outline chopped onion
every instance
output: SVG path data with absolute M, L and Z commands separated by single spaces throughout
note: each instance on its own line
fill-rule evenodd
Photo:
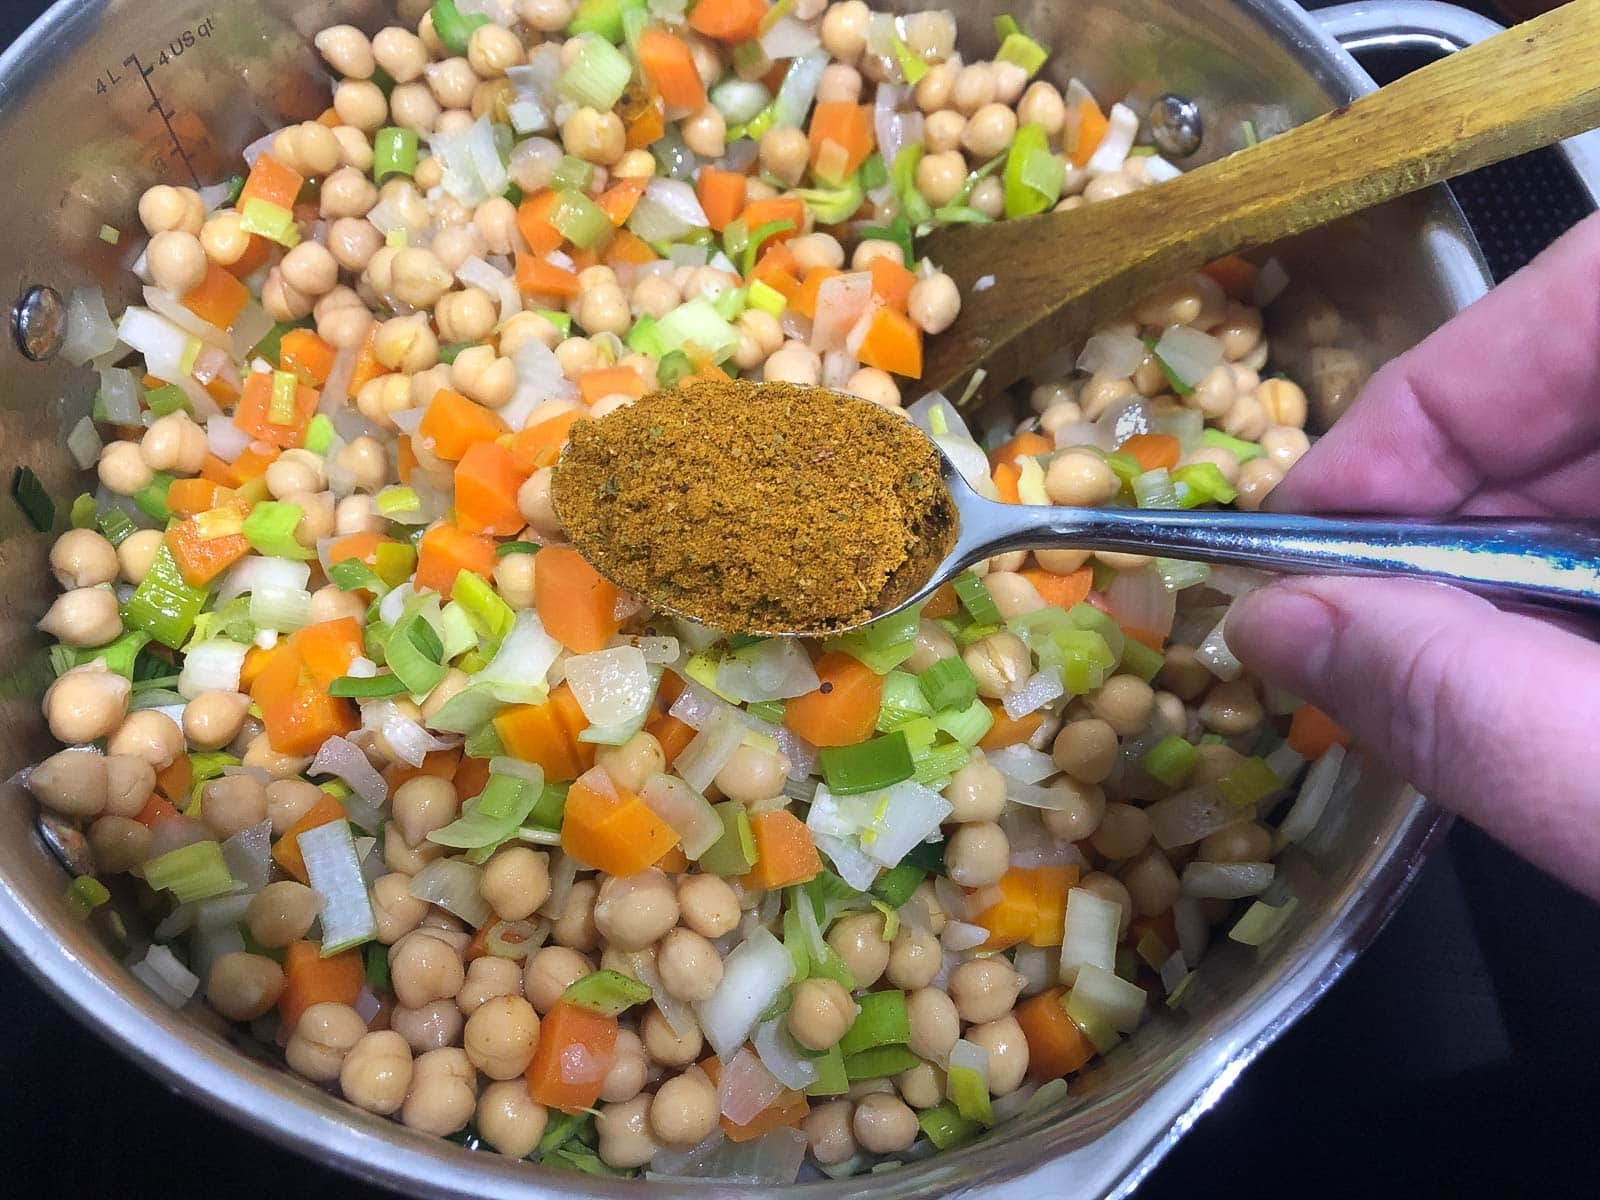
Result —
M 781 1018 L 773 1018 L 757 1026 L 751 1039 L 762 1064 L 784 1087 L 801 1090 L 816 1082 L 818 1077 L 816 1067 L 811 1059 L 803 1055 L 790 1043 Z
M 513 279 L 476 256 L 467 259 L 456 272 L 456 276 L 462 283 L 481 289 L 500 301 L 500 319 L 503 323 L 522 310 L 522 300 Z
M 1279 826 L 1279 835 L 1287 842 L 1303 842 L 1321 821 L 1332 795 L 1346 756 L 1346 749 L 1341 746 L 1332 746 L 1312 764 L 1305 777 L 1296 800 Z
M 376 921 L 349 823 L 345 820 L 337 820 L 300 833 L 297 838 L 310 886 L 322 900 L 320 916 L 323 952 L 331 954 L 372 939 L 377 935 Z
M 387 784 L 381 775 L 357 746 L 346 738 L 335 735 L 323 743 L 306 773 L 313 776 L 332 775 L 344 781 L 354 792 L 370 805 L 381 806 L 387 799 Z
M 1122 911 L 1120 905 L 1082 887 L 1075 887 L 1068 891 L 1059 975 L 1062 982 L 1071 986 L 1076 981 L 1082 968 L 1092 966 L 1109 970 L 1115 967 L 1116 948 Z
M 988 1051 L 974 1043 L 963 1038 L 958 1040 L 948 1054 L 948 1070 L 966 1069 L 975 1072 L 982 1081 L 987 1092 L 989 1084 L 989 1067 L 990 1063 Z
M 1148 806 L 1145 811 L 1150 821 L 1152 833 L 1158 845 L 1167 850 L 1194 844 L 1212 833 L 1250 816 L 1250 811 L 1242 811 L 1228 804 L 1212 784 L 1185 790 Z
M 253 593 L 263 589 L 304 590 L 309 580 L 311 567 L 305 562 L 251 555 L 239 560 L 224 576 L 217 593 L 218 606 L 244 593 Z
M 1272 577 L 1269 573 L 1251 568 L 1231 565 L 1217 565 L 1212 568 L 1207 584 L 1209 589 L 1223 594 L 1235 599 L 1264 584 Z
M 1006 777 L 1006 794 L 1008 799 L 1027 808 L 1039 810 L 1061 810 L 1067 808 L 1074 800 L 1076 792 L 1068 786 L 1044 787 L 1015 778 Z
M 99 394 L 102 408 L 109 423 L 123 425 L 138 425 L 140 420 L 138 384 L 131 372 L 121 368 L 107 368 L 99 372 L 100 378 Z
M 726 79 L 710 89 L 710 101 L 722 114 L 729 125 L 744 125 L 762 111 L 771 100 L 771 93 L 759 82 L 742 80 L 731 75 Z
M 812 349 L 821 353 L 846 347 L 850 333 L 868 310 L 872 299 L 872 275 L 868 272 L 851 272 L 832 276 L 821 285 L 818 295 L 811 342 Z
M 684 688 L 669 710 L 669 715 L 697 730 L 702 730 L 716 713 L 723 710 L 733 711 L 731 706 L 714 695 L 710 691 L 691 681 L 685 680 Z M 691 641 L 691 649 L 696 649 Z
M 150 309 L 186 332 L 219 349 L 231 350 L 232 344 L 231 339 L 225 331 L 201 319 L 169 293 L 157 288 L 147 286 L 143 290 L 144 299 Z
M 757 928 L 727 957 L 721 982 L 708 998 L 696 1004 L 696 1012 L 704 1034 L 724 1063 L 728 1063 L 745 1042 L 761 1014 L 773 1003 L 792 977 L 794 965 L 788 950 L 765 928 Z
M 817 48 L 821 43 L 817 32 L 813 27 L 790 16 L 785 16 L 776 21 L 758 40 L 767 57 L 775 61 L 790 59 Z
M 275 322 L 258 301 L 252 298 L 246 302 L 230 328 L 232 354 L 236 363 L 243 363 L 249 356 L 251 351 L 271 332 Z
M 1106 593 L 1106 609 L 1119 625 L 1147 630 L 1165 637 L 1171 630 L 1176 614 L 1176 594 L 1166 588 L 1160 575 L 1152 565 L 1133 570 L 1118 570 Z
M 694 229 L 708 227 L 709 221 L 690 183 L 674 179 L 652 178 L 627 221 L 628 228 L 643 240 L 651 242 L 674 241 Z
M 242 156 L 247 165 L 253 167 L 256 160 L 264 152 L 270 150 L 271 145 L 277 134 L 276 129 L 257 138 L 246 146 L 242 152 Z
M 1186 408 L 1176 408 L 1168 410 L 1154 412 L 1151 417 L 1151 432 L 1170 434 L 1178 438 L 1181 452 L 1187 454 L 1201 445 L 1204 427 L 1204 415 L 1197 410 Z
M 550 892 L 544 903 L 536 910 L 538 915 L 553 922 L 561 917 L 574 884 L 578 867 L 576 860 L 562 850 L 553 849 L 549 868 Z
M 787 699 L 809 693 L 819 687 L 819 680 L 808 656 L 796 638 L 770 638 L 739 650 L 723 660 L 717 669 L 716 682 L 717 690 L 737 700 L 754 703 Z
M 1276 869 L 1272 863 L 1241 863 L 1192 861 L 1184 867 L 1181 879 L 1183 893 L 1199 899 L 1213 898 L 1232 900 L 1260 894 L 1272 883 Z
M 1190 326 L 1173 324 L 1167 327 L 1154 349 L 1154 353 L 1181 382 L 1191 388 L 1196 386 L 1219 365 L 1225 360 L 1221 340 Z
M 742 742 L 747 727 L 727 708 L 716 712 L 679 755 L 674 764 L 675 771 L 695 790 L 703 793 L 711 784 L 716 775 L 727 763 Z
M 1257 275 L 1254 288 L 1254 300 L 1257 308 L 1265 308 L 1282 295 L 1290 283 L 1290 277 L 1282 261 L 1275 256 L 1268 259 L 1262 266 Z
M 585 716 L 594 726 L 623 726 L 633 724 L 647 712 L 656 689 L 642 652 L 634 646 L 619 646 L 567 658 L 565 666 L 566 681 Z
M 1182 170 L 1174 164 L 1159 155 L 1152 155 L 1145 158 L 1143 164 L 1147 176 L 1156 183 L 1168 181 L 1177 178 L 1183 174 Z
M 830 60 L 828 53 L 819 47 L 802 54 L 792 61 L 774 101 L 774 126 L 778 128 L 798 128 L 804 125 L 808 113 L 814 100 L 823 74 Z
M 130 971 L 143 982 L 167 1005 L 175 1009 L 181 1008 L 193 997 L 199 986 L 199 978 L 185 967 L 166 946 L 151 945 L 143 958 L 130 965 Z
M 387 703 L 363 709 L 363 725 L 368 728 L 376 728 L 397 756 L 411 766 L 420 766 L 428 753 L 451 748 L 460 743 L 441 739 L 428 732 L 422 725 L 403 714 L 393 703 Z M 368 723 L 375 716 L 376 723 Z
M 1119 102 L 1114 104 L 1108 116 L 1108 127 L 1086 167 L 1091 174 L 1109 173 L 1121 169 L 1133 144 L 1139 128 L 1139 118 L 1129 107 Z
M 1142 1018 L 1147 997 L 1144 990 L 1118 976 L 1109 968 L 1086 964 L 1080 970 L 1067 1001 L 1069 1014 L 1078 1011 L 1092 1015 L 1119 1032 L 1130 1033 L 1136 1030 Z
M 1102 374 L 1115 379 L 1131 377 L 1144 360 L 1148 347 L 1136 336 L 1124 332 L 1107 331 L 1094 334 L 1089 338 L 1077 360 L 1077 369 L 1092 374 Z
M 575 401 L 579 398 L 576 385 L 566 378 L 559 361 L 551 350 L 535 338 L 530 338 L 511 356 L 517 379 L 517 386 L 510 401 L 497 411 L 510 429 L 519 430 L 527 426 L 530 417 L 540 405 L 552 400 Z
M 1054 668 L 1045 668 L 1036 673 L 1002 698 L 1002 705 L 1009 718 L 1015 721 L 1036 711 L 1065 694 L 1065 690 L 1059 671 Z
M 62 359 L 75 366 L 83 366 L 91 360 L 111 351 L 118 343 L 117 328 L 108 314 L 104 293 L 98 288 L 73 288 L 69 293 L 64 312 L 64 334 L 59 353 Z
M 940 938 L 943 948 L 955 954 L 977 947 L 987 940 L 991 933 L 984 927 L 957 920 L 948 920 Z
M 705 797 L 681 779 L 658 772 L 645 781 L 639 796 L 651 810 L 680 835 L 683 853 L 691 860 L 696 860 L 723 836 L 723 825 Z
M 646 1176 L 689 1177 L 715 1180 L 721 1188 L 731 1183 L 761 1187 L 795 1184 L 809 1144 L 799 1129 L 777 1128 L 746 1142 L 734 1142 L 720 1137 L 720 1129 L 694 1150 L 683 1156 L 656 1155 Z
M 428 864 L 411 881 L 410 891 L 413 896 L 443 908 L 476 929 L 482 926 L 492 915 L 489 906 L 480 893 L 481 870 L 461 859 L 443 858 Z
M 499 650 L 489 664 L 473 677 L 473 685 L 484 688 L 505 703 L 531 702 L 544 694 L 546 677 L 562 652 L 561 644 L 547 633 L 534 610 L 524 609 L 517 612 L 512 630 L 503 640 Z
M 192 700 L 204 691 L 240 692 L 240 675 L 249 646 L 223 638 L 215 638 L 189 646 L 185 654 L 176 690 L 186 699 Z
M 264 820 L 229 837 L 221 843 L 223 857 L 231 875 L 244 885 L 248 893 L 259 891 L 269 881 L 272 865 L 270 853 L 272 827 L 270 820 Z
M 1195 658 L 1220 680 L 1229 681 L 1237 679 L 1244 668 L 1227 644 L 1225 637 L 1226 613 L 1195 650 Z
M 859 892 L 869 889 L 875 881 L 880 869 L 879 865 L 866 857 L 852 840 L 828 834 L 813 833 L 814 841 L 818 848 L 832 864 L 836 873 Z M 806 906 L 801 905 L 803 921 Z M 825 789 L 818 787 L 819 793 Z
M 1172 913 L 1180 951 L 1187 965 L 1193 967 L 1199 963 L 1209 942 L 1210 926 L 1198 901 L 1192 897 L 1181 895 L 1173 904 Z
M 1030 784 L 1037 784 L 1057 773 L 1058 769 L 1050 756 L 1024 744 L 1014 744 L 987 753 L 986 759 L 989 764 L 1011 779 Z
M 97 463 L 103 444 L 92 420 L 85 415 L 75 424 L 66 439 L 66 446 L 74 461 L 80 469 L 88 469 Z

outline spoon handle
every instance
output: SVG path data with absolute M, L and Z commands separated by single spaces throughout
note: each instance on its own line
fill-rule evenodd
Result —
M 1239 565 L 1284 573 L 1406 577 L 1451 584 L 1501 603 L 1542 607 L 1600 616 L 1600 523 L 1513 518 L 1429 518 L 1324 516 L 1208 511 L 1047 508 L 992 505 L 998 513 L 989 537 L 989 553 L 1062 544 L 1073 548 L 1153 555 Z

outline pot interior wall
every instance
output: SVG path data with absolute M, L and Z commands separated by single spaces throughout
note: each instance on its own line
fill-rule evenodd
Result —
M 134 209 L 140 191 L 153 182 L 211 183 L 235 173 L 241 148 L 272 127 L 315 117 L 326 106 L 328 78 L 308 44 L 312 32 L 344 19 L 374 30 L 400 14 L 414 23 L 424 4 L 358 0 L 164 0 L 88 0 L 62 6 L 6 56 L 0 106 L 0 152 L 17 182 L 0 259 L 0 289 L 8 304 L 28 286 L 95 284 L 125 298 L 131 292 L 128 266 L 143 244 Z M 1071 1179 L 1074 1194 L 1104 1191 L 1166 1135 L 1170 1117 L 1189 1106 L 1153 1105 L 1159 1127 L 1133 1120 L 1108 1139 L 1101 1135 L 1177 1080 L 1191 1097 L 1251 1049 L 1252 1040 L 1306 1001 L 1320 979 L 1383 914 L 1421 845 L 1430 818 L 1398 781 L 1369 768 L 1329 849 L 1284 860 L 1300 902 L 1281 937 L 1263 953 L 1225 943 L 1209 957 L 1183 1011 L 1162 1014 L 1128 1044 L 1076 1082 L 1064 1109 L 1020 1120 L 1004 1137 L 874 1181 L 875 1190 L 890 1197 L 1014 1176 L 1056 1155 L 1092 1146 L 1112 1149 Z M 1264 0 L 1033 0 L 1012 4 L 963 0 L 956 7 L 968 56 L 993 53 L 992 17 L 1007 10 L 1056 51 L 1047 70 L 1058 83 L 1079 74 L 1102 99 L 1178 92 L 1200 102 L 1207 131 L 1197 163 L 1238 148 L 1246 120 L 1264 137 L 1350 98 L 1354 77 L 1278 5 Z M 238 1085 L 221 1102 L 274 1136 L 309 1147 L 312 1124 L 334 1118 L 352 1131 L 337 1145 L 321 1140 L 319 1158 L 363 1158 L 362 1174 L 430 1176 L 429 1194 L 517 1195 L 531 1192 L 608 1193 L 604 1184 L 531 1172 L 415 1137 L 229 1053 L 218 1022 L 199 1025 L 163 1012 L 61 901 L 65 877 L 40 840 L 29 798 L 10 784 L 0 802 L 0 879 L 10 896 L 5 933 L 52 986 L 83 1001 L 84 987 L 63 985 L 62 971 L 96 971 L 124 993 L 114 1036 L 158 1066 L 180 1050 L 218 1060 Z M 1345 316 L 1337 343 L 1374 364 L 1417 341 L 1483 288 L 1483 274 L 1452 204 L 1438 193 L 1342 224 L 1279 249 L 1294 282 L 1275 334 L 1278 362 L 1303 371 L 1312 364 L 1307 316 L 1326 299 Z M 0 779 L 41 756 L 49 742 L 36 708 L 50 671 L 33 624 L 54 595 L 46 567 L 47 543 L 8 502 L 0 510 Z M 8 467 L 32 466 L 63 509 L 84 486 L 63 448 L 64 432 L 87 410 L 95 381 L 89 372 L 25 360 L 8 337 L 0 351 L 0 438 Z M 118 247 L 99 239 L 103 224 L 126 232 Z M 1388 896 L 1362 893 L 1375 876 Z M 388 1154 L 373 1139 L 393 1135 Z

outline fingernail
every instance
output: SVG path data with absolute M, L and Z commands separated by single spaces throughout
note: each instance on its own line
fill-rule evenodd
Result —
M 1242 661 L 1270 680 L 1294 688 L 1324 675 L 1336 632 L 1335 614 L 1329 604 L 1300 581 L 1284 581 L 1263 586 L 1241 598 L 1230 613 L 1225 632 L 1229 646 Z

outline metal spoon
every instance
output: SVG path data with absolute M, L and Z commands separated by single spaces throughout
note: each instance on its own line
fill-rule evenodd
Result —
M 877 616 L 887 615 L 923 601 L 966 566 L 1004 552 L 1027 549 L 1072 549 L 1140 554 L 1245 566 L 1281 573 L 1414 578 L 1455 585 L 1507 606 L 1531 606 L 1590 616 L 1600 615 L 1600 523 L 1493 517 L 1306 516 L 1264 512 L 1098 508 L 1014 505 L 988 500 L 976 493 L 941 449 L 942 474 L 960 517 L 954 545 L 920 585 L 907 578 L 887 599 Z

